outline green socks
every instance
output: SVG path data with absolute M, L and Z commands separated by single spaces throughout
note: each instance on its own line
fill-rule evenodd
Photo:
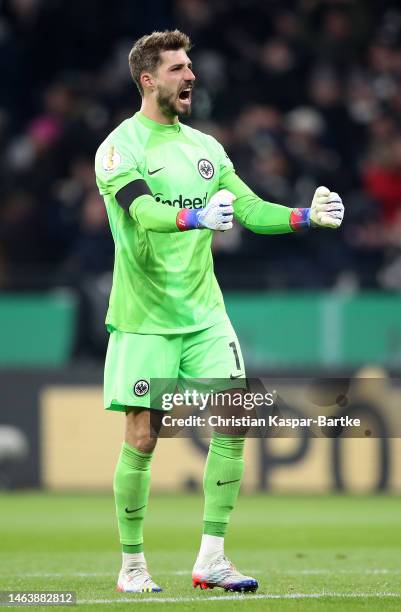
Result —
M 244 468 L 243 456 L 245 439 L 238 437 L 214 433 L 211 440 L 204 473 L 204 491 L 205 497 L 204 520 L 204 534 L 223 538 L 233 509 L 237 498 Z M 143 523 L 147 507 L 150 485 L 150 466 L 152 453 L 143 453 L 124 442 L 114 476 L 114 489 L 116 509 L 120 538 L 124 553 L 135 554 L 143 551 Z
M 123 552 L 130 553 L 137 553 L 143 551 L 143 523 L 147 507 L 150 485 L 150 464 L 153 453 L 144 453 L 124 442 L 117 464 L 114 479 L 114 491 L 117 517 L 120 536 L 120 541 L 123 545 Z
M 240 437 L 226 435 L 217 433 L 213 433 L 209 449 L 203 480 L 205 500 L 203 533 L 214 536 L 224 537 L 227 526 L 238 495 L 244 468 L 243 456 L 245 439 Z

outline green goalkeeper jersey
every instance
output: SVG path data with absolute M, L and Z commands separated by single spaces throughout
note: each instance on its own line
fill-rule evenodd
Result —
M 235 218 L 246 227 L 258 233 L 283 233 L 292 231 L 289 222 L 290 208 L 263 202 L 238 178 L 222 146 L 212 137 L 180 123 L 168 125 L 156 123 L 139 112 L 124 121 L 106 138 L 97 151 L 95 163 L 97 184 L 104 199 L 115 246 L 115 259 L 112 288 L 106 322 L 109 329 L 146 334 L 179 334 L 193 332 L 216 324 L 226 317 L 222 295 L 214 274 L 211 247 L 212 231 L 204 229 L 180 232 L 176 224 L 176 216 L 181 208 L 204 208 L 213 194 L 224 188 L 234 193 L 237 198 L 234 203 Z M 152 195 L 144 194 L 134 198 L 128 212 L 117 203 L 116 195 L 122 188 L 137 180 L 145 181 Z

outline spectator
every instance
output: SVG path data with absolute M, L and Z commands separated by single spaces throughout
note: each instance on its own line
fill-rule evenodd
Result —
M 242 177 L 264 198 L 290 205 L 308 205 L 312 190 L 320 183 L 340 191 L 348 207 L 345 228 L 336 235 L 336 244 L 317 231 L 300 250 L 296 237 L 250 240 L 240 227 L 229 237 L 215 240 L 216 268 L 223 286 L 249 288 L 306 286 L 338 286 L 342 271 L 351 271 L 356 285 L 374 287 L 383 282 L 378 274 L 398 240 L 401 227 L 401 13 L 395 0 L 381 3 L 277 0 L 261 3 L 256 0 L 183 0 L 159 1 L 134 12 L 130 0 L 123 0 L 118 11 L 93 0 L 81 3 L 4 0 L 0 20 L 0 65 L 3 79 L 0 100 L 1 203 L 0 208 L 0 279 L 4 287 L 26 288 L 72 284 L 84 295 L 83 284 L 97 281 L 112 265 L 113 248 L 104 207 L 94 185 L 93 158 L 97 146 L 115 125 L 138 109 L 139 96 L 129 77 L 126 55 L 135 38 L 151 29 L 179 26 L 193 37 L 194 46 L 191 55 L 198 81 L 191 124 L 218 136 Z M 330 252 L 330 269 L 325 275 L 320 265 Z

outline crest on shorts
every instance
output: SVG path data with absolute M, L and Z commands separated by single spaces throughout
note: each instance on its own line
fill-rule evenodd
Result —
M 214 167 L 212 163 L 208 160 L 203 158 L 198 161 L 198 170 L 200 174 L 204 179 L 209 180 L 214 176 Z
M 108 172 L 114 171 L 118 166 L 121 162 L 121 156 L 117 150 L 114 145 L 110 145 L 106 153 L 102 159 L 102 165 L 104 170 Z
M 135 383 L 133 387 L 133 391 L 136 396 L 141 397 L 147 394 L 149 390 L 149 384 L 146 380 L 142 379 L 140 379 Z

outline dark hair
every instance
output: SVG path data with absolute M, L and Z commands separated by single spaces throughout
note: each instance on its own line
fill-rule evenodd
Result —
M 140 82 L 140 77 L 143 72 L 154 72 L 161 63 L 160 51 L 177 50 L 182 48 L 187 52 L 191 47 L 191 43 L 190 39 L 187 35 L 176 29 L 172 31 L 167 30 L 163 32 L 156 31 L 151 34 L 143 36 L 136 41 L 128 56 L 130 71 L 133 79 L 136 84 L 141 95 L 143 95 L 143 89 Z

